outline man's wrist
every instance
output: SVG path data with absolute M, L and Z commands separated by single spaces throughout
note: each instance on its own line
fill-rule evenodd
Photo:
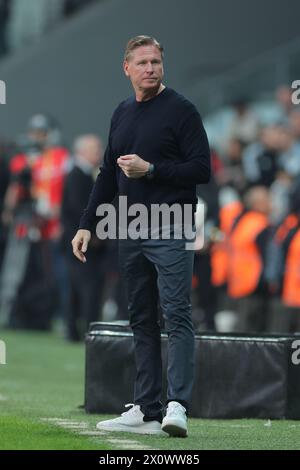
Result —
M 148 169 L 145 174 L 145 177 L 148 179 L 152 179 L 154 177 L 154 173 L 155 169 L 154 164 L 150 163 Z

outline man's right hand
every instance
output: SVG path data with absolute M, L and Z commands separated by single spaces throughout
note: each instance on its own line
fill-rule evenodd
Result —
M 72 241 L 73 253 L 80 261 L 84 263 L 86 262 L 86 258 L 84 254 L 87 250 L 89 241 L 90 241 L 91 237 L 91 232 L 88 230 L 83 229 L 79 229 L 76 234 Z

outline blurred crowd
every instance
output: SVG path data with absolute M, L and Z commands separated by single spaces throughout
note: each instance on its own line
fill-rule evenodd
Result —
M 126 309 L 119 277 L 116 240 L 101 241 L 94 235 L 91 240 L 86 264 L 82 264 L 73 257 L 71 241 L 77 230 L 79 219 L 86 204 L 103 156 L 103 148 L 100 138 L 94 135 L 83 135 L 76 138 L 71 153 L 63 145 L 60 130 L 54 119 L 44 114 L 36 114 L 29 120 L 27 132 L 18 138 L 16 143 L 2 142 L 0 150 L 1 205 L 0 280 L 0 325 L 12 328 L 24 328 L 48 330 L 55 326 L 63 330 L 67 339 L 74 341 L 82 339 L 90 322 L 100 319 L 112 320 L 126 318 Z
M 0 0 L 0 56 L 9 52 L 13 52 L 35 42 L 43 35 L 52 29 L 62 21 L 75 13 L 95 0 L 23 0 Z
M 266 107 L 263 115 L 242 98 L 228 108 L 227 119 L 222 121 L 222 129 L 217 119 L 211 119 L 207 124 L 211 147 L 213 175 L 209 184 L 197 187 L 199 201 L 205 206 L 204 245 L 196 253 L 192 295 L 194 324 L 198 331 L 213 331 L 251 333 L 288 333 L 299 332 L 300 324 L 300 110 L 291 102 L 291 90 L 287 87 L 282 87 L 275 92 L 266 120 Z M 91 321 L 127 319 L 126 302 L 118 268 L 117 241 L 102 241 L 93 235 L 90 245 L 87 264 L 80 264 L 72 254 L 71 243 L 103 157 L 103 147 L 100 138 L 94 135 L 83 135 L 76 138 L 71 150 L 64 147 L 61 132 L 53 117 L 38 113 L 29 120 L 26 133 L 14 142 L 0 141 L 0 325 L 15 328 L 53 329 L 62 328 L 67 339 L 74 341 L 82 339 Z
M 226 331 L 288 333 L 299 331 L 300 327 L 300 110 L 292 102 L 292 89 L 287 86 L 281 86 L 274 92 L 274 99 L 270 102 L 251 104 L 241 98 L 206 121 L 212 151 L 213 177 L 207 188 L 199 188 L 199 197 L 207 203 L 206 227 L 207 237 L 205 250 L 198 253 L 196 271 L 194 282 L 199 311 L 196 320 L 200 321 L 201 314 L 204 327 Z

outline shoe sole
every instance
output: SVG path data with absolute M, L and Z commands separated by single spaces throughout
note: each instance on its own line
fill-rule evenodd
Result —
M 166 433 L 160 429 L 161 430 L 141 429 L 136 428 L 134 429 L 129 427 L 123 426 L 107 427 L 96 424 L 96 428 L 99 430 L 107 432 L 125 432 L 139 434 L 158 435 L 162 436 L 166 436 Z
M 171 423 L 170 423 L 162 426 L 162 430 L 170 436 L 173 437 L 187 437 L 187 430 L 175 424 Z

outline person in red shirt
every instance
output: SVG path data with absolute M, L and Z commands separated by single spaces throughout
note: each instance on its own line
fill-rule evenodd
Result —
M 4 209 L 2 217 L 5 224 L 11 226 L 11 234 L 7 249 L 12 252 L 11 247 L 17 240 L 26 239 L 30 249 L 30 253 L 37 250 L 41 250 L 42 256 L 37 256 L 43 260 L 43 266 L 37 270 L 36 282 L 47 274 L 55 280 L 60 293 L 59 295 L 61 310 L 66 288 L 66 275 L 62 256 L 59 252 L 60 224 L 59 220 L 64 180 L 69 165 L 69 155 L 67 150 L 59 144 L 59 133 L 52 119 L 44 114 L 36 114 L 30 119 L 26 136 L 21 145 L 22 151 L 14 156 L 10 162 L 10 182 L 5 196 Z M 16 299 L 20 287 L 26 276 L 26 269 L 32 257 L 28 255 L 24 257 L 23 265 L 19 267 L 19 273 L 12 294 Z M 11 264 L 8 259 L 6 264 L 8 272 Z M 30 266 L 31 276 L 36 267 Z M 11 312 L 7 312 L 9 317 Z M 13 300 L 9 303 L 13 304 Z

